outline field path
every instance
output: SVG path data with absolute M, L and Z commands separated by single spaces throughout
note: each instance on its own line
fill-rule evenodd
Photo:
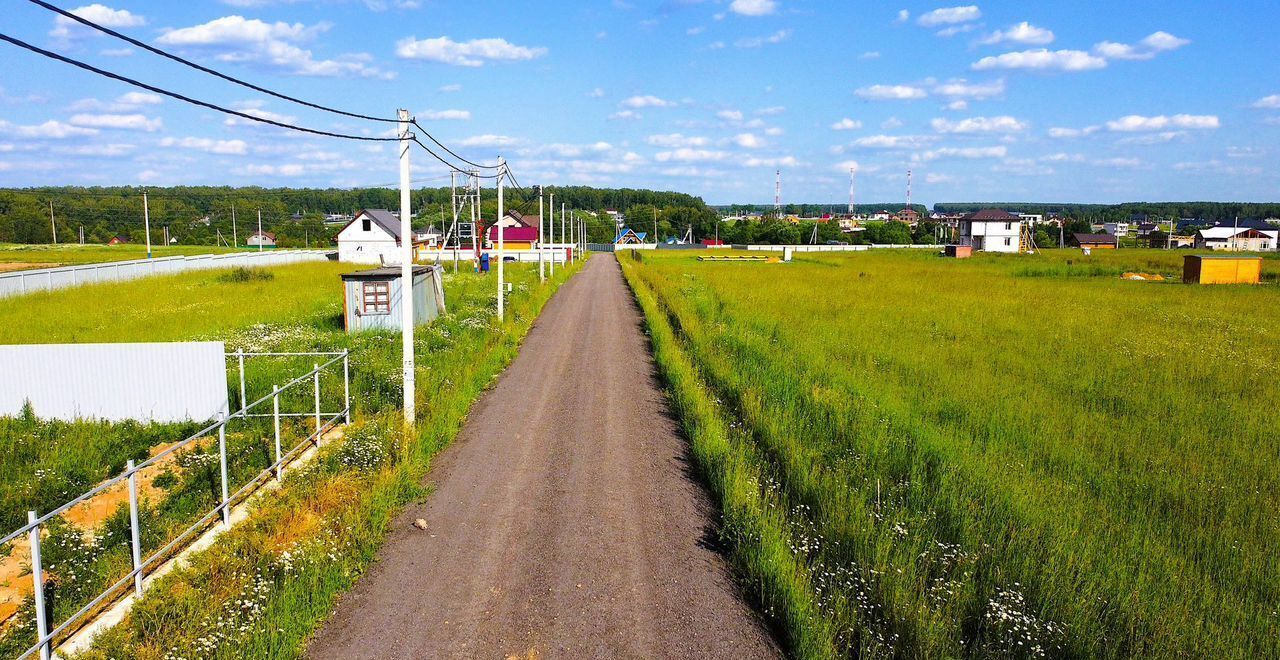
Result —
M 423 503 L 409 506 L 398 519 L 373 568 L 339 604 L 333 617 L 309 644 L 308 656 L 315 659 L 476 657 L 481 658 L 752 658 L 780 656 L 775 643 L 740 597 L 723 558 L 715 549 L 714 516 L 710 500 L 693 475 L 687 448 L 657 386 L 638 311 L 612 254 L 593 259 L 552 298 L 499 383 L 476 404 L 458 440 L 438 457 L 428 478 L 435 490 Z M 410 525 L 420 517 L 429 523 L 425 532 Z

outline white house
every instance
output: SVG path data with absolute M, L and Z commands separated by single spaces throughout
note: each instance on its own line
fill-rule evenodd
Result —
M 276 247 L 276 235 L 270 232 L 260 231 L 255 231 L 247 237 L 245 243 L 249 247 Z
M 994 252 L 1019 253 L 1022 219 L 1017 216 L 1001 210 L 987 209 L 964 216 L 959 222 L 959 240 L 961 245 L 970 245 L 976 250 Z
M 1242 251 L 1257 252 L 1276 251 L 1280 230 L 1269 230 L 1244 227 L 1218 226 L 1197 231 L 1194 245 L 1196 249 L 1204 249 L 1230 251 Z
M 389 265 L 402 263 L 400 232 L 400 222 L 390 211 L 378 209 L 366 209 L 360 211 L 337 235 L 339 262 Z
M 1130 233 L 1131 225 L 1127 222 L 1109 222 L 1103 224 L 1103 232 L 1109 234 L 1117 236 L 1126 236 Z
M 1025 222 L 1033 227 L 1045 223 L 1045 216 L 1042 214 L 1034 214 L 1018 213 L 1017 215 Z

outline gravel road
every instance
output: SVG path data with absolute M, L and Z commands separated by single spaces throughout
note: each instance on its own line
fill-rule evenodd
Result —
M 712 502 L 694 475 L 687 449 L 656 382 L 638 311 L 613 255 L 597 255 L 552 298 L 517 356 L 495 387 L 478 401 L 457 441 L 438 457 L 428 477 L 435 490 L 423 503 L 405 507 L 371 571 L 339 603 L 334 615 L 308 645 L 310 658 L 778 658 L 778 645 L 740 596 L 723 557 L 716 550 Z M 427 521 L 426 531 L 412 526 L 417 518 Z

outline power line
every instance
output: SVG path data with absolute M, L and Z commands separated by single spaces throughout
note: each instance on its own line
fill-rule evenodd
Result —
M 438 140 L 428 131 L 416 122 L 416 118 L 411 121 L 413 125 L 421 130 L 431 141 L 451 155 L 466 164 L 483 169 L 497 169 L 501 166 L 495 165 L 484 165 L 475 163 L 461 156 L 447 147 Z
M 195 105 L 257 122 L 306 133 L 342 139 L 376 142 L 392 142 L 399 141 L 400 137 L 374 137 L 350 135 L 297 126 L 226 108 L 209 102 L 203 101 L 138 81 L 38 47 L 0 32 L 0 39 L 30 51 L 103 76 Z
M 484 179 L 494 179 L 498 178 L 499 174 L 486 175 L 482 175 L 470 172 L 457 167 L 440 156 L 435 152 L 420 141 L 416 136 L 410 138 L 434 158 L 452 170 L 459 173 Z
M 32 3 L 70 19 L 148 51 L 235 84 L 287 101 L 315 109 L 353 118 L 378 122 L 397 123 L 398 120 L 355 113 L 341 110 L 310 102 L 264 88 L 204 66 L 150 45 L 41 0 L 28 0 Z

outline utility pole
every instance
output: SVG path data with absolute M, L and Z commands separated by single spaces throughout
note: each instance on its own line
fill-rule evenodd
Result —
M 400 148 L 400 228 L 402 252 L 401 261 L 401 289 L 403 369 L 403 412 L 406 426 L 413 426 L 416 418 L 416 389 L 415 376 L 413 286 L 413 254 L 411 216 L 410 140 L 412 136 L 409 129 L 410 116 L 408 110 L 398 109 Z
M 238 247 L 238 238 L 236 230 L 236 216 L 235 207 L 233 203 L 232 208 L 233 238 L 232 243 L 233 247 Z
M 497 251 L 498 257 L 497 276 L 498 284 L 497 315 L 500 321 L 504 320 L 505 302 L 505 274 L 504 270 L 505 250 L 503 221 L 504 215 L 504 180 L 506 173 L 506 161 L 501 155 L 498 159 L 497 197 L 498 201 L 496 229 L 498 237 L 498 246 Z
M 543 187 L 538 185 L 539 203 L 539 224 L 538 245 L 539 249 L 538 258 L 540 282 L 545 282 L 544 248 L 543 241 L 544 203 Z
M 54 217 L 53 203 L 50 199 L 49 205 L 51 225 L 52 239 L 53 245 L 57 246 L 56 225 Z
M 658 229 L 658 216 L 656 207 L 655 205 L 653 215 L 654 227 L 653 234 L 655 243 L 655 247 L 659 240 Z
M 561 228 L 560 241 L 562 248 L 565 244 L 565 203 L 562 202 L 560 216 L 560 224 Z M 566 259 L 566 261 L 566 267 L 568 264 Z
M 147 259 L 152 259 L 152 254 L 151 243 L 149 229 L 149 208 L 147 196 L 147 193 L 144 189 L 143 193 L 144 209 L 144 231 L 146 235 Z
M 550 193 L 548 209 L 550 212 L 548 228 L 549 232 L 550 242 L 554 244 L 555 229 L 554 228 L 555 212 L 554 193 Z M 553 248 L 550 255 L 550 274 L 554 278 L 555 268 L 556 256 Z
M 1172 219 L 1170 219 L 1170 227 L 1166 242 L 1166 250 L 1171 249 L 1171 244 L 1173 232 L 1175 231 L 1176 227 L 1175 221 Z
M 84 236 L 84 229 L 82 224 L 79 229 L 79 233 L 80 245 L 84 245 L 85 241 Z
M 258 228 L 257 233 L 258 251 L 261 252 L 263 248 L 264 236 L 262 229 L 261 209 L 257 209 L 257 222 Z

